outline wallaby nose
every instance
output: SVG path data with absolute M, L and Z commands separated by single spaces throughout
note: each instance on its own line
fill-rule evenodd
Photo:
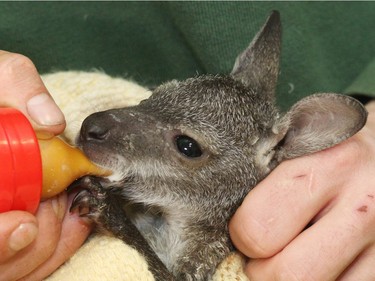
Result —
M 97 118 L 89 117 L 84 120 L 84 121 L 81 128 L 80 135 L 80 140 L 81 142 L 92 141 L 100 141 L 98 142 L 104 141 L 108 138 L 109 134 L 109 130 L 108 126 L 107 126 L 101 122 L 98 122 Z

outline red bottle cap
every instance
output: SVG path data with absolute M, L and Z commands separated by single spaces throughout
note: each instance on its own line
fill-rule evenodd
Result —
M 12 210 L 24 210 L 33 213 L 35 213 L 39 204 L 42 190 L 42 164 L 38 141 L 34 131 L 29 121 L 20 111 L 10 108 L 0 108 L 0 202 L 0 213 Z

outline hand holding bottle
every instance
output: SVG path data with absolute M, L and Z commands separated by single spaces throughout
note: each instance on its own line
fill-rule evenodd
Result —
M 68 211 L 71 199 L 64 192 L 57 196 L 41 203 L 35 215 L 20 211 L 11 211 L 0 214 L 0 281 L 21 280 L 40 280 L 50 274 L 79 248 L 90 232 L 90 226 Z M 49 94 L 42 81 L 32 61 L 23 55 L 0 51 L 0 107 L 11 107 L 19 109 L 29 120 L 36 131 L 44 131 L 55 135 L 61 133 L 65 127 L 65 121 L 64 116 Z

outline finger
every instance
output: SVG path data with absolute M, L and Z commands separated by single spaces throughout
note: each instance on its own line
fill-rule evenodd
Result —
M 320 172 L 318 168 L 314 167 L 315 161 L 309 157 L 304 157 L 283 163 L 272 172 L 266 179 L 256 186 L 256 188 L 249 193 L 242 204 L 233 217 L 230 223 L 230 233 L 232 240 L 237 248 L 246 255 L 253 258 L 265 258 L 273 255 L 277 253 L 295 237 L 299 234 L 312 219 L 329 201 L 332 197 L 328 188 L 323 188 L 327 183 L 320 183 L 318 178 Z
M 26 275 L 31 272 L 50 257 L 54 251 L 60 238 L 62 220 L 67 208 L 67 198 L 65 193 L 52 200 L 45 201 L 40 204 L 38 211 L 36 215 L 39 225 L 39 230 L 37 238 L 27 247 L 19 252 L 6 262 L 0 265 L 0 281 L 16 280 Z
M 18 108 L 32 121 L 34 127 L 38 130 L 43 130 L 58 134 L 62 132 L 65 127 L 65 119 L 63 114 L 53 100 L 41 79 L 32 61 L 28 58 L 22 55 L 0 51 L 0 74 L 1 86 L 0 95 L 0 106 L 6 106 Z
M 16 211 L 10 211 L 12 212 L 0 213 L 0 247 L 1 251 L 0 260 L 0 264 L 11 258 L 11 257 L 34 241 L 38 233 L 38 226 L 36 218 L 31 214 L 26 212 Z
M 369 233 L 370 226 L 375 223 L 375 206 L 370 198 L 362 198 L 350 203 L 350 198 L 343 200 L 324 216 L 315 224 L 303 232 L 279 253 L 269 259 L 257 260 L 251 262 L 247 265 L 246 270 L 250 280 L 305 280 L 336 280 L 340 274 L 344 271 L 367 246 L 373 238 L 375 233 L 373 229 Z M 365 213 L 363 206 L 371 206 L 367 208 Z
M 89 234 L 92 228 L 87 220 L 83 220 L 79 217 L 77 213 L 70 213 L 68 208 L 67 212 L 66 212 L 62 226 L 62 230 L 59 242 L 54 252 L 47 261 L 31 273 L 20 280 L 24 281 L 41 280 L 53 272 L 62 264 L 72 256 L 84 242 Z M 71 202 L 75 195 L 74 193 L 69 195 L 68 207 L 71 203 Z
M 351 140 L 330 149 L 309 156 L 287 161 L 281 164 L 264 180 L 251 191 L 235 214 L 230 223 L 230 235 L 236 247 L 247 256 L 255 258 L 262 258 L 269 257 L 277 253 L 299 234 L 314 217 L 322 210 L 328 211 L 332 206 L 336 195 L 347 183 L 347 177 L 361 167 L 361 155 L 366 153 L 358 145 L 357 140 Z
M 367 281 L 371 281 L 375 280 L 375 267 L 373 266 L 375 263 L 375 246 L 373 245 L 367 249 L 357 257 L 354 261 L 348 268 L 336 281 L 349 281 L 356 280 Z

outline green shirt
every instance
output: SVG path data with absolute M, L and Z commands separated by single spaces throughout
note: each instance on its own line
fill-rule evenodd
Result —
M 204 73 L 230 73 L 236 57 L 250 42 L 255 34 L 261 27 L 272 10 L 280 10 L 283 27 L 283 35 L 281 69 L 277 93 L 280 106 L 285 109 L 302 97 L 317 92 L 358 92 L 375 96 L 375 2 L 191 2 L 152 2 L 0 2 L 0 49 L 21 53 L 31 58 L 41 73 L 59 70 L 86 70 L 99 69 L 109 74 L 132 79 L 143 85 L 153 86 L 171 79 L 182 79 Z

